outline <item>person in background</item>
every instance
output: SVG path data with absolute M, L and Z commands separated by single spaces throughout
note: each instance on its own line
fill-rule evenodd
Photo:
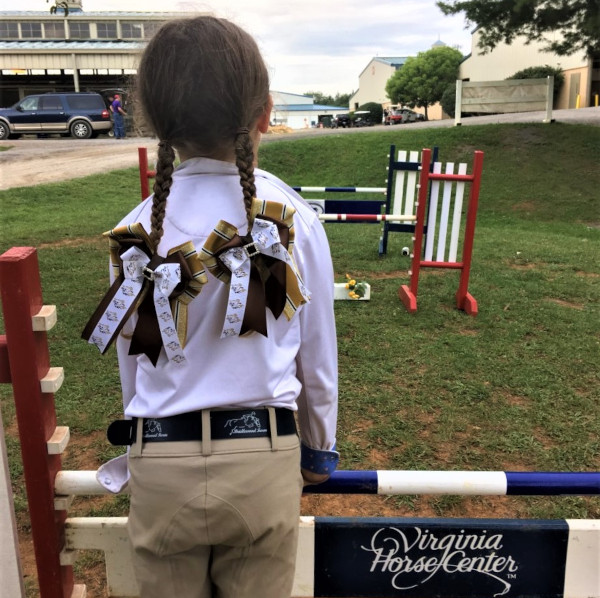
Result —
M 284 182 L 256 166 L 260 136 L 267 132 L 273 103 L 269 90 L 268 72 L 254 39 L 226 19 L 205 16 L 168 22 L 160 28 L 143 52 L 137 75 L 137 94 L 145 121 L 159 140 L 154 193 L 110 231 L 113 286 L 82 334 L 103 352 L 116 341 L 126 419 L 111 423 L 108 436 L 113 444 L 131 445 L 128 453 L 100 467 L 97 480 L 113 493 L 129 486 L 131 497 L 128 530 L 134 553 L 134 569 L 142 598 L 289 598 L 293 586 L 302 487 L 327 480 L 340 459 L 335 447 L 338 390 L 333 267 L 325 230 L 311 207 Z M 176 151 L 182 163 L 175 167 Z
M 121 98 L 119 94 L 115 94 L 114 99 L 111 105 L 111 110 L 113 114 L 113 127 L 114 135 L 116 139 L 121 139 L 125 138 L 125 134 L 124 115 L 126 115 L 126 112 L 123 107 L 121 102 Z

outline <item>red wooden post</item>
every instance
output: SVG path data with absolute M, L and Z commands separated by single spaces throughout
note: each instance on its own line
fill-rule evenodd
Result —
M 423 149 L 421 159 L 421 168 L 418 197 L 417 217 L 413 247 L 413 256 L 411 264 L 411 273 L 410 286 L 406 285 L 402 285 L 398 291 L 398 295 L 409 313 L 414 313 L 417 309 L 417 300 L 418 284 L 422 255 L 422 247 L 428 195 L 430 169 L 431 149 Z
M 49 455 L 47 444 L 56 427 L 56 417 L 53 393 L 42 393 L 41 380 L 49 371 L 49 354 L 46 332 L 33 332 L 32 317 L 38 313 L 43 306 L 37 254 L 34 248 L 11 248 L 0 257 L 0 287 L 7 343 L 8 357 L 20 439 L 40 592 L 41 598 L 71 598 L 74 589 L 72 566 L 60 566 L 60 552 L 64 545 L 64 523 L 67 511 L 54 511 L 54 479 L 61 466 L 61 455 Z M 0 367 L 0 374 L 5 380 L 5 373 Z
M 138 150 L 139 168 L 139 172 L 141 191 L 141 196 L 143 200 L 149 196 L 149 186 L 147 173 L 148 167 L 147 150 L 143 147 L 139 147 Z
M 150 194 L 149 179 L 156 177 L 156 171 L 148 169 L 148 164 L 147 149 L 144 147 L 139 147 L 138 150 L 140 183 L 141 187 L 141 196 L 142 200 L 146 199 Z
M 478 312 L 477 302 L 468 291 L 468 284 L 469 280 L 477 213 L 483 162 L 483 152 L 475 150 L 473 166 L 473 180 L 470 190 L 468 210 L 465 228 L 465 238 L 463 246 L 463 263 L 458 290 L 456 294 L 457 307 L 470 315 L 476 316 Z

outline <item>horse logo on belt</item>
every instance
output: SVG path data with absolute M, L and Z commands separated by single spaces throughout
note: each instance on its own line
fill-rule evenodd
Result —
M 256 412 L 252 411 L 253 412 L 242 415 L 242 417 L 228 420 L 225 424 L 224 428 L 230 428 L 230 436 L 251 434 L 258 433 L 266 433 L 267 429 L 261 427 L 260 419 L 256 416 Z

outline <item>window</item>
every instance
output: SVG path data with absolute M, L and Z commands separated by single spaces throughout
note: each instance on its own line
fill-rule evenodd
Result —
M 83 22 L 69 21 L 69 37 L 73 39 L 90 39 L 90 27 L 88 22 Z
M 22 38 L 42 38 L 42 24 L 40 23 L 30 22 L 32 23 L 21 23 L 21 34 Z
M 44 32 L 45 38 L 50 39 L 65 39 L 65 31 L 64 22 L 60 21 L 56 21 L 54 22 L 44 22 Z
M 26 98 L 21 102 L 20 107 L 24 110 L 37 110 L 38 108 L 39 97 L 37 96 L 31 96 Z
M 40 98 L 40 107 L 39 105 L 40 110 L 62 110 L 63 108 L 62 103 L 59 97 L 50 95 L 51 96 L 44 96 Z
M 121 27 L 122 33 L 122 38 L 127 38 L 142 39 L 142 27 L 141 23 L 122 23 Z
M 154 36 L 157 31 L 164 23 L 156 20 L 155 22 L 146 22 L 144 25 L 144 38 L 149 39 Z
M 116 22 L 99 22 L 96 24 L 97 30 L 97 37 L 104 39 L 117 39 L 117 29 Z
M 80 110 L 86 110 L 105 109 L 106 107 L 100 95 L 96 94 L 82 94 L 80 95 L 67 95 L 66 98 L 68 104 L 71 109 Z
M 15 38 L 19 38 L 18 25 L 16 22 L 0 22 L 0 38 L 2 39 Z

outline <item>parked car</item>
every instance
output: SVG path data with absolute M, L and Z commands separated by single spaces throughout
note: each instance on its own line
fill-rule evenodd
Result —
M 405 123 L 425 121 L 426 119 L 424 115 L 422 114 L 406 108 L 404 108 L 398 111 L 402 116 L 402 122 Z
M 0 141 L 9 138 L 16 138 L 23 134 L 59 134 L 65 136 L 69 135 L 78 139 L 85 139 L 96 136 L 102 132 L 108 133 L 111 129 L 110 113 L 101 94 L 90 92 L 72 92 L 70 93 L 50 93 L 27 96 L 9 108 L 0 108 Z
M 387 125 L 401 124 L 403 122 L 403 118 L 402 111 L 397 109 L 390 109 L 385 119 L 384 124 Z
M 374 126 L 374 123 L 371 118 L 371 113 L 368 111 L 354 111 L 354 119 L 353 126 L 357 127 Z
M 332 128 L 337 128 L 341 127 L 344 128 L 352 126 L 352 122 L 349 114 L 340 114 L 335 116 L 332 120 L 332 125 L 331 123 Z

